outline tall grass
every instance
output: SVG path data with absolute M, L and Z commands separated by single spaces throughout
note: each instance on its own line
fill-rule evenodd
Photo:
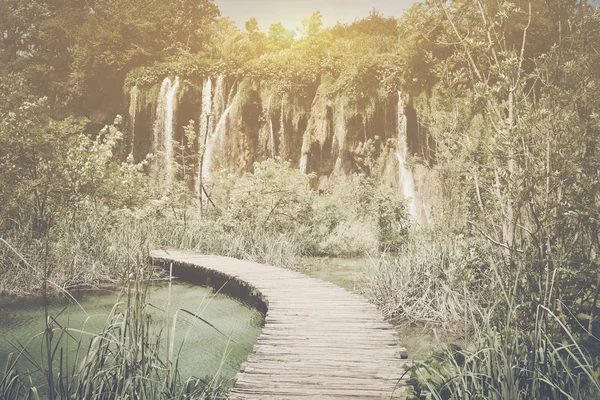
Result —
M 469 330 L 479 307 L 490 304 L 490 299 L 495 299 L 498 293 L 497 289 L 488 277 L 490 269 L 487 257 L 491 251 L 486 243 L 476 239 L 442 233 L 425 232 L 413 234 L 394 257 L 382 257 L 377 264 L 365 271 L 361 277 L 361 292 L 377 305 L 387 317 L 394 317 L 415 324 L 439 327 L 447 331 L 462 331 Z
M 293 268 L 301 266 L 301 257 L 305 252 L 298 234 L 290 232 L 276 232 L 259 229 L 247 229 L 241 228 L 230 230 L 226 229 L 216 221 L 204 219 L 196 219 L 184 224 L 174 222 L 168 225 L 164 225 L 165 221 L 157 220 L 148 223 L 147 230 L 152 232 L 152 239 L 156 247 L 176 248 L 195 251 L 206 254 L 215 254 L 254 261 L 282 267 Z
M 490 323 L 488 317 L 484 326 L 477 330 L 475 342 L 470 348 L 457 350 L 450 348 L 427 362 L 416 362 L 416 375 L 421 387 L 429 392 L 427 398 L 440 399 L 479 399 L 502 400 L 549 399 L 600 399 L 600 382 L 591 357 L 579 345 L 570 332 L 549 309 L 540 306 L 535 320 L 534 329 L 530 332 L 523 332 L 513 325 L 498 328 Z M 560 338 L 549 332 L 547 326 L 548 322 L 560 325 L 563 330 Z
M 511 288 L 505 288 L 499 274 L 495 273 L 495 278 L 502 292 L 499 302 L 493 307 L 481 311 L 481 324 L 476 324 L 471 345 L 465 349 L 449 346 L 425 362 L 416 362 L 414 374 L 418 381 L 417 390 L 429 399 L 479 399 L 502 400 L 547 399 L 600 399 L 600 379 L 595 360 L 581 344 L 582 342 L 565 323 L 563 318 L 551 309 L 556 299 L 553 294 L 555 288 L 554 279 L 549 279 L 543 297 L 536 299 L 533 314 L 529 311 L 533 303 L 518 303 L 521 282 L 518 276 Z
M 429 325 L 460 334 L 460 342 L 468 343 L 464 349 L 451 344 L 427 360 L 415 363 L 413 374 L 417 397 L 440 400 L 445 399 L 517 400 L 536 399 L 600 399 L 600 374 L 598 370 L 598 361 L 587 349 L 594 338 L 589 338 L 584 329 L 574 331 L 577 327 L 569 324 L 568 309 L 561 297 L 564 283 L 559 281 L 562 270 L 545 268 L 542 276 L 538 276 L 538 269 L 532 267 L 532 260 L 525 257 L 506 260 L 499 250 L 480 239 L 435 232 L 412 235 L 394 259 L 386 257 L 365 272 L 362 278 L 362 291 L 388 315 L 419 326 Z M 538 291 L 531 291 L 531 282 L 538 282 Z
M 299 266 L 304 250 L 297 233 L 273 232 L 262 229 L 224 229 L 223 225 L 212 219 L 195 217 L 184 220 L 172 215 L 133 215 L 93 211 L 78 215 L 74 220 L 58 220 L 46 239 L 39 240 L 26 233 L 13 231 L 0 238 L 4 240 L 0 245 L 0 293 L 22 295 L 40 292 L 44 274 L 44 266 L 48 266 L 48 277 L 60 287 L 67 289 L 88 286 L 96 287 L 108 284 L 120 284 L 126 281 L 132 265 L 143 265 L 147 261 L 148 248 L 173 248 L 197 251 L 202 253 L 228 256 L 292 268 Z M 47 255 L 43 244 L 47 241 L 51 243 L 50 249 Z M 16 252 L 23 256 L 16 256 Z
M 134 218 L 116 217 L 110 213 L 88 212 L 77 216 L 75 220 L 67 219 L 58 220 L 48 235 L 42 239 L 35 239 L 30 233 L 13 231 L 7 233 L 1 237 L 0 250 L 0 292 L 9 294 L 24 295 L 40 292 L 45 277 L 52 281 L 61 288 L 67 289 L 85 286 L 99 286 L 103 284 L 120 283 L 126 282 L 133 266 L 146 264 L 150 237 L 143 224 Z
M 176 311 L 169 319 L 170 310 L 164 311 L 168 314 L 166 325 L 157 332 L 152 323 L 151 304 L 146 300 L 149 273 L 146 268 L 133 273 L 119 301 L 115 304 L 101 333 L 94 334 L 73 328 L 61 326 L 48 314 L 46 328 L 42 334 L 42 359 L 35 356 L 35 351 L 23 345 L 18 352 L 9 356 L 6 367 L 0 378 L 0 399 L 94 399 L 209 399 L 224 398 L 225 394 L 217 378 L 206 380 L 191 377 L 183 380 L 179 372 L 179 356 L 175 346 Z M 43 377 L 43 385 L 36 384 L 32 375 L 18 370 L 19 361 L 25 357 Z M 71 360 L 66 349 L 69 341 L 75 341 L 75 357 Z

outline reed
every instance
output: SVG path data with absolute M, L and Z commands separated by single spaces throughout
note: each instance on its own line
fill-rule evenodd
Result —
M 180 215 L 132 215 L 91 211 L 87 213 L 81 213 L 73 220 L 58 220 L 46 240 L 51 243 L 50 253 L 46 254 L 43 240 L 34 240 L 28 233 L 14 232 L 1 236 L 0 249 L 0 294 L 27 295 L 41 292 L 45 264 L 48 268 L 48 278 L 61 288 L 100 287 L 107 284 L 121 284 L 127 281 L 132 265 L 144 265 L 149 248 L 172 248 L 192 250 L 207 254 L 218 254 L 292 268 L 301 265 L 301 256 L 305 253 L 300 234 L 291 232 L 271 232 L 260 228 L 250 229 L 245 228 L 225 229 L 220 222 L 207 218 L 195 218 L 184 221 Z
M 167 314 L 166 325 L 158 329 L 152 323 L 151 306 L 147 299 L 148 282 L 153 273 L 147 267 L 133 271 L 118 301 L 114 306 L 101 333 L 95 334 L 79 329 L 61 326 L 52 316 L 47 315 L 47 327 L 43 333 L 41 359 L 26 345 L 16 345 L 17 351 L 9 356 L 5 369 L 0 378 L 0 400 L 23 399 L 120 399 L 124 398 L 147 399 L 211 399 L 224 398 L 226 391 L 216 375 L 213 379 L 202 379 L 194 377 L 183 379 L 179 372 L 179 356 L 186 340 L 180 345 L 179 351 L 175 351 L 175 328 L 179 311 L 165 310 Z M 24 373 L 18 369 L 20 358 L 28 359 L 35 367 L 31 373 Z M 70 359 L 66 349 L 69 341 L 76 341 L 75 357 Z M 43 384 L 38 384 L 33 376 L 40 372 L 43 376 Z M 208 323 L 194 313 L 185 311 L 203 323 Z
M 394 317 L 409 323 L 443 329 L 444 331 L 465 334 L 472 328 L 473 317 L 477 315 L 478 308 L 489 305 L 489 299 L 497 298 L 498 290 L 488 278 L 490 267 L 487 258 L 491 251 L 486 243 L 473 238 L 467 238 L 442 232 L 424 232 L 413 234 L 393 258 L 387 256 L 381 257 L 375 265 L 367 269 L 361 276 L 361 292 L 378 306 L 387 317 Z
M 471 345 L 464 349 L 454 346 L 448 346 L 428 360 L 415 363 L 414 375 L 418 382 L 416 393 L 428 399 L 482 399 L 499 400 L 560 399 L 579 400 L 600 398 L 600 382 L 595 361 L 577 336 L 565 323 L 562 317 L 552 310 L 552 304 L 556 304 L 553 294 L 555 286 L 553 278 L 548 280 L 544 295 L 533 308 L 533 315 L 529 311 L 531 304 L 519 303 L 520 280 L 518 276 L 511 288 L 505 288 L 501 281 L 497 284 L 502 288 L 501 301 L 494 307 L 481 312 L 481 325 L 476 325 Z M 497 281 L 501 275 L 495 274 Z

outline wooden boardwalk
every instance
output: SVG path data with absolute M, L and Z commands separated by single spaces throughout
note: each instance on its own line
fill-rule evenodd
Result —
M 251 262 L 224 257 L 200 255 L 178 251 L 155 251 L 150 254 L 154 263 L 167 266 L 171 263 L 201 269 L 198 273 L 214 273 L 227 276 L 246 283 L 255 289 L 264 299 L 268 309 L 263 330 L 252 352 L 244 364 L 229 395 L 229 399 L 265 400 L 308 399 L 396 399 L 404 389 L 408 373 L 404 375 L 409 360 L 405 359 L 407 351 L 398 345 L 397 333 L 376 308 L 358 295 L 349 292 L 331 283 L 308 277 L 298 272 Z

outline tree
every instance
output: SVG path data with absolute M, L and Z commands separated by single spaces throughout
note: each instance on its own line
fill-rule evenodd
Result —
M 293 232 L 309 220 L 311 203 L 313 195 L 309 186 L 309 177 L 296 169 L 291 168 L 288 162 L 283 162 L 278 159 L 269 159 L 261 163 L 255 163 L 253 174 L 247 174 L 238 180 L 230 190 L 225 203 L 229 207 L 225 216 L 225 224 L 243 230 L 265 229 L 269 231 L 280 232 Z
M 173 43 L 177 43 L 180 48 L 188 52 L 196 52 L 200 51 L 206 47 L 208 38 L 206 32 L 208 26 L 212 25 L 220 14 L 219 10 L 212 0 L 175 0 L 173 5 L 171 18 L 174 24 L 170 26 L 172 34 L 170 36 Z
M 302 21 L 302 25 L 299 29 L 305 37 L 313 37 L 317 35 L 321 30 L 323 26 L 322 15 L 320 11 L 316 11 L 318 12 L 313 13 L 311 17 Z
M 250 53 L 254 57 L 258 57 L 264 53 L 266 45 L 266 35 L 259 31 L 259 26 L 258 22 L 255 18 L 251 18 L 245 23 L 245 27 L 248 34 L 248 39 L 250 43 L 249 48 Z
M 492 1 L 478 0 L 474 9 L 469 2 L 428 3 L 426 15 L 440 19 L 443 28 L 436 34 L 439 44 L 450 50 L 447 54 L 440 52 L 428 63 L 437 81 L 428 92 L 421 93 L 417 100 L 419 112 L 437 141 L 437 170 L 464 198 L 465 223 L 473 233 L 481 235 L 504 251 L 503 265 L 510 280 L 518 273 L 525 285 L 523 301 L 527 301 L 547 290 L 546 279 L 554 273 L 561 284 L 551 290 L 558 300 L 557 313 L 565 306 L 593 320 L 600 291 L 600 283 L 597 279 L 599 245 L 597 216 L 600 211 L 598 176 L 598 112 L 600 108 L 598 62 L 598 55 L 585 44 L 597 41 L 600 20 L 597 14 L 586 20 L 572 2 L 560 2 L 560 12 L 551 11 L 541 2 L 497 3 Z
M 140 0 L 120 0 L 102 1 L 70 0 L 43 1 L 7 0 L 0 2 L 0 69 L 23 72 L 33 84 L 39 95 L 48 97 L 51 106 L 66 106 L 71 111 L 87 114 L 91 108 L 100 109 L 112 101 L 109 97 L 120 91 L 126 73 L 133 68 L 185 54 L 206 51 L 209 47 L 211 27 L 220 12 L 212 0 L 184 0 L 147 2 Z M 107 120 L 117 110 L 103 110 Z
M 16 0 L 8 0 L 0 2 L 0 61 L 5 62 L 16 62 L 19 58 L 31 57 L 34 50 L 33 43 L 40 22 L 45 16 L 48 10 L 43 2 L 36 1 Z
M 252 17 L 247 21 L 245 23 L 245 28 L 249 35 L 250 35 L 254 34 L 258 32 L 259 26 L 258 22 L 256 18 Z
M 45 236 L 58 218 L 73 217 L 81 207 L 97 206 L 109 203 L 113 209 L 132 207 L 141 204 L 139 200 L 145 196 L 147 183 L 143 171 L 144 163 L 136 164 L 129 162 L 122 163 L 114 156 L 122 135 L 115 126 L 105 127 L 94 139 L 84 133 L 89 120 L 82 118 L 68 117 L 62 120 L 52 119 L 47 98 L 38 98 L 29 92 L 26 81 L 18 73 L 0 78 L 0 166 L 0 223 L 0 232 L 11 229 L 30 230 L 33 238 L 39 238 Z M 118 126 L 121 121 L 119 116 L 114 122 Z
M 236 26 L 235 22 L 230 17 L 223 17 L 216 20 L 215 24 L 211 26 L 208 55 L 214 60 L 218 60 L 227 64 L 231 64 L 239 66 L 244 65 L 252 56 L 246 34 Z
M 269 47 L 269 51 L 275 52 L 291 47 L 294 41 L 294 34 L 285 28 L 281 22 L 272 25 L 269 29 L 268 37 Z

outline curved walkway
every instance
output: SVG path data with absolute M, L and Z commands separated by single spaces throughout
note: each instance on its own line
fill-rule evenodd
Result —
M 152 251 L 151 258 L 154 263 L 167 267 L 172 263 L 173 267 L 186 268 L 188 277 L 191 269 L 201 269 L 206 274 L 233 280 L 238 285 L 244 285 L 255 295 L 261 298 L 268 310 L 262 332 L 241 371 L 236 377 L 235 387 L 230 391 L 229 399 L 278 399 L 397 399 L 404 388 L 408 374 L 403 375 L 410 361 L 406 359 L 406 350 L 399 346 L 396 332 L 375 307 L 360 296 L 346 291 L 338 286 L 290 270 L 224 257 L 199 255 L 180 251 Z

